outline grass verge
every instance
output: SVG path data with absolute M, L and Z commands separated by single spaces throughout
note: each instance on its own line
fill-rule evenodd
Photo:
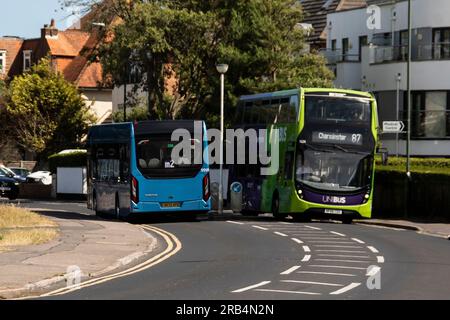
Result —
M 35 245 L 45 243 L 52 240 L 58 236 L 57 225 L 56 223 L 47 218 L 22 208 L 19 208 L 11 206 L 0 206 L 0 252 L 5 251 L 9 251 L 18 246 Z

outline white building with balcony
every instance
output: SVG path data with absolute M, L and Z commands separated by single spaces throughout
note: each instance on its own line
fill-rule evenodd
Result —
M 341 11 L 329 14 L 327 18 L 327 49 L 324 53 L 328 59 L 330 67 L 336 72 L 335 86 L 374 92 L 378 100 L 380 121 L 399 120 L 407 121 L 406 81 L 408 46 L 408 1 L 383 1 L 377 0 L 377 7 L 372 7 Z M 412 101 L 411 134 L 412 138 L 411 153 L 416 156 L 450 156 L 450 0 L 412 0 L 412 50 L 411 79 Z M 388 148 L 391 154 L 406 154 L 405 134 L 400 134 L 398 142 L 396 135 L 383 135 L 383 145 Z

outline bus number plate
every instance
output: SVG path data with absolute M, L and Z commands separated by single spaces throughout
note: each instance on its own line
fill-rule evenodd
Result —
M 180 208 L 181 206 L 182 205 L 178 202 L 173 202 L 175 203 L 163 203 L 162 206 L 164 208 Z
M 341 210 L 335 210 L 325 209 L 325 214 L 341 215 L 343 214 L 343 211 Z

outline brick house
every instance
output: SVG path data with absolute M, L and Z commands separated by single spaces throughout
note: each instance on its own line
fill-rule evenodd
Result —
M 53 19 L 50 25 L 45 25 L 41 30 L 41 37 L 36 39 L 23 39 L 15 37 L 4 37 L 0 38 L 0 78 L 6 79 L 10 79 L 28 70 L 31 66 L 42 58 L 46 56 L 50 57 L 53 68 L 64 75 L 66 80 L 76 85 L 85 100 L 87 104 L 97 117 L 99 124 L 109 120 L 112 109 L 112 89 L 106 85 L 103 80 L 101 63 L 97 62 L 89 63 L 85 53 L 96 46 L 98 42 L 96 34 L 76 29 L 70 29 L 63 31 L 57 29 Z
M 0 37 L 0 78 L 7 81 L 26 71 L 43 57 L 49 56 L 53 68 L 64 75 L 65 79 L 76 86 L 92 112 L 96 115 L 98 123 L 104 123 L 111 122 L 112 106 L 112 87 L 105 84 L 102 73 L 102 65 L 98 62 L 91 62 L 86 58 L 88 51 L 94 49 L 98 42 L 98 37 L 94 32 L 90 32 L 79 29 L 58 30 L 53 19 L 50 25 L 45 25 L 41 30 L 41 37 L 34 39 L 24 39 L 10 36 Z M 9 160 L 19 160 L 28 159 L 33 156 L 26 154 L 22 154 L 12 146 L 0 143 L 0 159 Z

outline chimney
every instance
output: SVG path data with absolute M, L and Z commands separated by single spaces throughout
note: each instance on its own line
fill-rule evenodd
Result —
M 52 19 L 50 25 L 45 24 L 43 28 L 41 30 L 41 38 L 56 38 L 58 35 L 58 30 L 56 27 L 55 21 L 56 20 Z

